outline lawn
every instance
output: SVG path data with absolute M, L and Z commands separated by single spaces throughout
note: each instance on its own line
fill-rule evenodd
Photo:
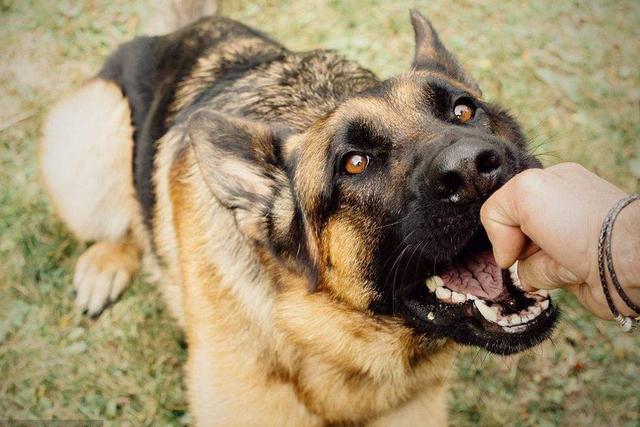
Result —
M 40 124 L 47 107 L 58 97 L 96 72 L 106 54 L 120 43 L 138 34 L 149 10 L 142 0 L 92 0 L 86 1 L 0 0 L 0 299 L 0 419 L 104 419 L 110 424 L 180 425 L 190 422 L 181 379 L 186 350 L 179 330 L 173 325 L 156 291 L 140 275 L 119 302 L 94 321 L 75 311 L 70 283 L 75 259 L 83 250 L 53 215 L 37 179 L 36 155 Z M 294 49 L 331 48 L 357 60 L 385 78 L 409 68 L 413 39 L 408 19 L 408 7 L 417 7 L 435 23 L 444 42 L 455 52 L 480 83 L 487 99 L 498 100 L 514 112 L 526 130 L 534 150 L 547 165 L 568 160 L 579 162 L 628 191 L 640 191 L 639 182 L 630 174 L 629 159 L 640 156 L 640 1 L 578 1 L 543 0 L 530 2 L 466 1 L 284 1 L 223 1 L 222 13 L 260 28 Z M 640 426 L 640 336 L 625 335 L 614 324 L 592 319 L 568 294 L 555 296 L 565 313 L 553 340 L 517 357 L 501 358 L 473 349 L 461 349 L 451 374 L 450 425 L 581 426 L 585 425 Z

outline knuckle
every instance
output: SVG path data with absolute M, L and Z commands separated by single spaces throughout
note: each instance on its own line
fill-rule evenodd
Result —
M 561 163 L 552 167 L 554 171 L 577 172 L 585 172 L 586 168 L 580 164 L 575 162 L 564 162 L 566 163 Z
M 527 169 L 516 176 L 514 180 L 514 184 L 517 189 L 524 191 L 529 191 L 537 186 L 543 177 L 545 171 L 541 169 Z
M 531 216 L 536 212 L 541 191 L 544 191 L 545 171 L 541 169 L 529 169 L 516 176 L 513 185 L 513 193 L 514 209 L 516 209 L 518 217 L 522 226 L 527 227 L 531 220 Z

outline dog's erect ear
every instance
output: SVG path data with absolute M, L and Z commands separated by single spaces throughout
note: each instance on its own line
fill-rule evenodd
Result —
M 190 117 L 187 132 L 194 151 L 195 159 L 207 185 L 217 200 L 225 207 L 233 211 L 240 231 L 248 238 L 272 246 L 279 236 L 290 234 L 294 215 L 294 206 L 290 182 L 281 164 L 279 153 L 281 141 L 290 133 L 285 129 L 233 117 L 209 110 L 199 110 Z
M 456 59 L 445 47 L 442 43 L 436 31 L 428 19 L 415 9 L 410 9 L 411 22 L 414 30 L 415 38 L 415 53 L 412 68 L 419 69 L 431 70 L 443 73 L 457 80 L 466 84 L 479 93 L 481 92 L 477 83 L 465 73 L 462 67 Z

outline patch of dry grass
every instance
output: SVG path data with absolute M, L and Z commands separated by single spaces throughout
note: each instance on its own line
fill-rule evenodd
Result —
M 181 424 L 189 421 L 180 378 L 186 349 L 154 290 L 140 276 L 119 302 L 96 321 L 85 319 L 73 309 L 70 281 L 74 260 L 82 250 L 53 216 L 38 184 L 35 159 L 38 128 L 44 111 L 54 99 L 97 71 L 104 57 L 115 45 L 134 36 L 148 9 L 142 0 L 86 1 L 1 0 L 0 5 L 0 249 L 0 418 L 104 419 L 115 424 Z M 294 49 L 334 48 L 386 77 L 407 70 L 413 49 L 407 9 L 414 5 L 433 20 L 443 39 L 477 77 L 488 99 L 499 100 L 515 112 L 532 139 L 532 146 L 548 165 L 563 160 L 576 160 L 629 191 L 640 189 L 626 167 L 629 159 L 640 154 L 640 3 L 634 0 L 570 2 L 536 1 L 525 7 L 521 2 L 472 1 L 389 2 L 379 1 L 244 1 L 223 3 L 223 13 L 261 28 Z M 451 424 L 459 425 L 637 425 L 640 412 L 640 341 L 619 332 L 615 325 L 592 319 L 569 297 L 559 295 L 565 315 L 554 340 L 518 357 L 498 358 L 469 348 L 461 351 L 452 381 Z

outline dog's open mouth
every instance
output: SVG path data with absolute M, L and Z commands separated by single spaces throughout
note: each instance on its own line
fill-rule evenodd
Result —
M 490 249 L 481 251 L 476 254 L 460 257 L 440 268 L 437 274 L 426 279 L 426 283 L 419 283 L 403 297 L 404 304 L 409 313 L 409 319 L 418 329 L 433 335 L 447 336 L 460 343 L 480 346 L 498 354 L 509 354 L 523 350 L 540 342 L 549 336 L 558 313 L 546 291 L 526 292 L 521 288 L 516 265 L 507 270 L 501 270 L 497 265 Z

